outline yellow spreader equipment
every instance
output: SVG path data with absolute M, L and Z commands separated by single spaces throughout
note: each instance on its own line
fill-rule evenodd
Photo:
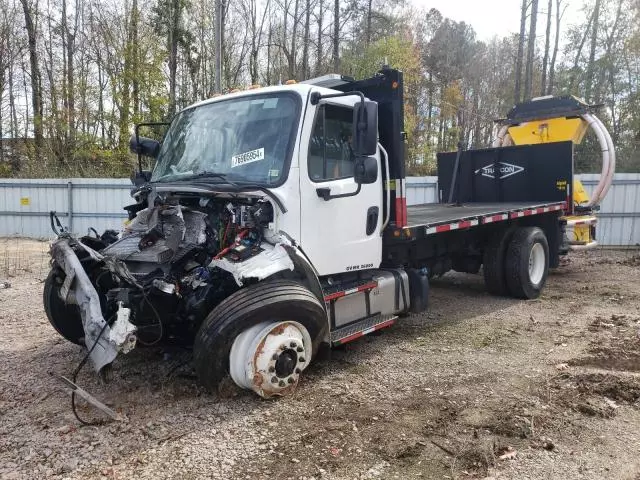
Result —
M 589 129 L 593 131 L 598 139 L 602 154 L 602 172 L 596 188 L 589 195 L 580 180 L 574 178 L 573 185 L 566 185 L 567 193 L 567 210 L 561 220 L 566 223 L 566 232 L 569 248 L 575 250 L 591 248 L 597 245 L 595 237 L 595 227 L 597 220 L 595 213 L 609 190 L 615 169 L 615 149 L 610 136 L 604 125 L 594 114 L 595 107 L 587 104 L 582 100 L 572 96 L 556 97 L 547 96 L 534 99 L 528 102 L 518 104 L 510 110 L 505 119 L 501 120 L 498 135 L 493 144 L 494 147 L 504 147 L 512 145 L 527 145 L 570 141 L 575 145 L 580 144 Z

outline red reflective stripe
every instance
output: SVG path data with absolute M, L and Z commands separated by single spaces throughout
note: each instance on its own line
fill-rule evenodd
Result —
M 360 286 L 353 289 L 349 289 L 344 291 L 336 292 L 325 296 L 323 300 L 328 301 L 338 298 L 354 293 L 364 291 L 370 289 L 376 288 L 378 285 L 378 283 L 374 281 Z
M 344 344 L 359 338 L 367 334 L 390 326 L 395 323 L 395 319 L 391 319 L 364 330 L 353 334 L 337 341 L 336 344 Z
M 472 226 L 472 222 L 470 221 L 462 221 L 458 223 L 458 228 L 462 229 L 463 228 L 468 228 Z
M 406 223 L 404 219 L 403 200 L 403 198 L 396 197 L 395 202 L 395 214 L 396 226 L 399 227 L 403 227 L 407 224 Z M 405 203 L 405 207 L 406 209 L 406 205 Z

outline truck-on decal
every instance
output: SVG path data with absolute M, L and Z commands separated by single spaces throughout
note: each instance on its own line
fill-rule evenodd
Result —
M 503 162 L 498 162 L 498 168 L 499 178 L 503 179 L 522 172 L 524 171 L 524 167 Z M 494 164 L 493 163 L 476 170 L 474 174 L 480 174 L 485 177 L 493 179 L 495 178 Z
M 255 150 L 232 156 L 231 161 L 231 166 L 232 168 L 240 166 L 262 160 L 265 158 L 264 153 L 264 148 L 260 148 Z

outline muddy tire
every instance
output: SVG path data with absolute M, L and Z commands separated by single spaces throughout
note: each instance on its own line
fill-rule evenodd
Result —
M 511 228 L 497 232 L 491 236 L 483 254 L 483 271 L 484 281 L 487 291 L 493 295 L 504 296 L 509 294 L 506 281 L 505 272 L 505 260 L 507 248 L 514 232 Z
M 525 299 L 533 299 L 539 296 L 546 282 L 549 265 L 549 249 L 547 239 L 543 231 L 537 227 L 522 227 L 515 231 L 507 249 L 505 264 L 505 273 L 508 290 L 513 297 Z
M 275 280 L 256 284 L 235 292 L 218 305 L 204 320 L 196 336 L 194 344 L 194 365 L 200 382 L 209 389 L 214 389 L 229 372 L 229 359 L 232 345 L 239 334 L 250 328 L 262 323 L 288 321 L 298 322 L 306 328 L 313 344 L 313 355 L 315 355 L 327 324 L 326 316 L 323 306 L 313 293 L 299 283 L 287 280 Z
M 58 267 L 54 265 L 46 279 L 44 284 L 43 297 L 44 310 L 50 323 L 57 332 L 68 341 L 78 345 L 84 345 L 82 340 L 85 335 L 79 310 L 76 305 L 66 305 L 63 300 L 59 297 L 58 291 L 64 280 L 65 276 L 64 272 Z

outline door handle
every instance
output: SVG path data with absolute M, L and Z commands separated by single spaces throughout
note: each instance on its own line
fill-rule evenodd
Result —
M 369 235 L 373 234 L 375 231 L 377 226 L 379 213 L 379 209 L 377 206 L 373 206 L 368 209 L 367 213 L 366 222 L 366 234 Z
M 323 198 L 326 201 L 333 199 L 349 197 L 353 196 L 358 195 L 361 189 L 362 184 L 358 183 L 357 188 L 354 192 L 347 193 L 334 195 L 331 195 L 331 190 L 329 187 L 325 187 L 317 188 L 316 192 L 319 198 Z

